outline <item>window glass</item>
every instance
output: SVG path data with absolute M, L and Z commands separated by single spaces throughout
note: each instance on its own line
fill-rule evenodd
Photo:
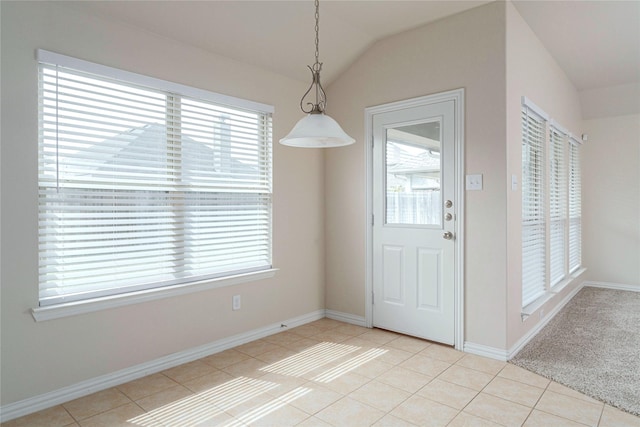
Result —
M 386 173 L 386 223 L 442 226 L 441 177 L 441 142 L 440 125 L 438 121 L 387 129 L 385 149 L 386 161 L 385 167 Z

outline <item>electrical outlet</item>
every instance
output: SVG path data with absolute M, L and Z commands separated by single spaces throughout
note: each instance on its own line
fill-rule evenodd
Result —
M 234 295 L 232 298 L 232 310 L 234 310 L 235 311 L 240 309 L 241 307 L 241 296 L 239 295 Z

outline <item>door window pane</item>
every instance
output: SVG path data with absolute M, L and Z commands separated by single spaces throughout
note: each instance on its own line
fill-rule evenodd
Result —
M 386 193 L 386 224 L 405 224 L 442 226 L 441 179 L 441 128 L 439 120 L 430 122 L 386 129 L 385 147 Z

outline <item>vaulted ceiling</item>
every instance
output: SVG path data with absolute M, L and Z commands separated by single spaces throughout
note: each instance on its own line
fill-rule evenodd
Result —
M 314 62 L 314 6 L 311 0 L 262 1 L 79 1 L 65 2 L 71 7 L 100 15 L 234 59 L 259 66 L 304 82 L 309 81 L 307 66 Z M 514 0 L 514 5 L 580 91 L 616 85 L 640 83 L 640 1 L 594 1 L 566 0 L 546 1 Z M 368 0 L 348 1 L 322 0 L 320 6 L 320 61 L 324 62 L 323 77 L 325 84 L 330 83 L 373 43 L 387 36 L 405 31 L 488 2 L 484 0 L 462 1 L 404 1 L 400 0 L 372 1 Z

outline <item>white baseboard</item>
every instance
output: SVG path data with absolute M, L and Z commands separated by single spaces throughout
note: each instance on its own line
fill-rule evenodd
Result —
M 366 321 L 365 317 L 353 315 L 351 314 L 327 309 L 325 312 L 326 313 L 326 317 L 332 319 L 347 323 L 348 323 L 364 327 L 366 327 Z
M 586 285 L 582 283 L 571 292 L 552 310 L 546 315 L 542 321 L 535 325 L 535 327 L 524 335 L 521 339 L 517 341 L 515 345 L 510 348 L 507 352 L 507 360 L 509 360 L 515 356 L 527 343 L 545 327 L 566 304 Z
M 531 330 L 524 335 L 511 349 L 505 350 L 482 345 L 470 342 L 465 342 L 463 351 L 469 353 L 494 359 L 504 361 L 510 360 L 534 337 L 538 334 L 573 297 L 585 286 L 590 286 L 587 281 L 578 286 L 561 301 L 553 310 L 548 313 L 546 317 Z
M 617 290 L 631 291 L 636 292 L 640 292 L 640 286 L 636 286 L 632 285 L 615 283 L 605 282 L 600 282 L 588 281 L 583 283 L 583 286 L 585 286 L 601 288 Z
M 463 352 L 494 359 L 502 361 L 507 361 L 507 354 L 506 350 L 483 345 L 470 342 L 464 342 Z
M 242 333 L 201 346 L 176 353 L 147 362 L 109 374 L 101 376 L 50 392 L 5 405 L 0 408 L 0 422 L 4 422 L 45 409 L 106 389 L 155 373 L 217 353 L 230 348 L 280 332 L 283 324 L 290 328 L 302 325 L 325 317 L 325 310 L 319 310 L 281 322 Z

